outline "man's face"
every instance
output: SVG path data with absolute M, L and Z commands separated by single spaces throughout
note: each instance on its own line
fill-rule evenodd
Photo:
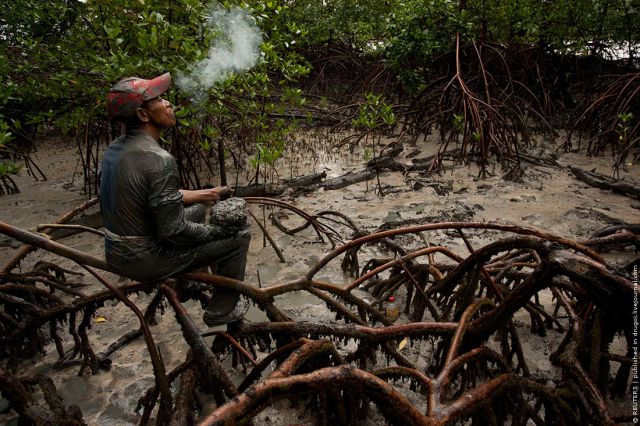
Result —
M 168 101 L 159 97 L 157 97 L 144 102 L 141 108 L 145 110 L 149 119 L 149 122 L 161 129 L 172 128 L 176 123 L 176 118 L 171 105 Z

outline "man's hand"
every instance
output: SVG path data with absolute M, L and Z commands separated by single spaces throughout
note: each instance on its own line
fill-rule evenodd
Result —
M 190 204 L 205 202 L 213 202 L 217 201 L 225 195 L 230 193 L 230 188 L 226 186 L 218 186 L 218 187 L 196 190 L 185 190 L 181 189 L 180 191 L 183 197 L 183 204 Z

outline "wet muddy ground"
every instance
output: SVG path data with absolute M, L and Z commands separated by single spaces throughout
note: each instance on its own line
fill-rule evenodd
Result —
M 492 170 L 493 176 L 479 180 L 476 166 L 455 165 L 446 162 L 446 172 L 429 178 L 414 173 L 406 176 L 398 172 L 383 172 L 380 177 L 385 197 L 375 195 L 376 179 L 333 191 L 322 190 L 292 199 L 285 194 L 284 199 L 311 214 L 331 209 L 351 217 L 362 230 L 373 231 L 382 226 L 392 226 L 426 218 L 430 221 L 469 221 L 510 223 L 533 228 L 576 240 L 585 239 L 601 228 L 622 222 L 637 224 L 640 212 L 637 200 L 591 187 L 577 180 L 567 168 L 536 166 L 524 163 L 525 173 L 522 182 L 505 181 L 499 166 Z M 43 372 L 53 379 L 66 404 L 79 404 L 87 424 L 108 425 L 135 424 L 139 418 L 135 408 L 138 399 L 153 382 L 152 369 L 144 342 L 139 340 L 124 347 L 111 356 L 112 368 L 94 375 L 77 376 L 78 366 L 58 371 L 52 369 L 58 358 L 52 345 L 43 357 L 26 360 L 20 370 L 28 373 Z M 35 181 L 24 172 L 16 179 L 22 193 L 0 197 L 0 217 L 13 225 L 26 228 L 51 221 L 84 201 L 79 175 L 72 177 L 74 170 L 78 171 L 76 153 L 58 141 L 41 145 L 34 158 L 47 176 L 48 181 Z M 254 225 L 246 281 L 263 287 L 293 280 L 306 272 L 332 248 L 329 244 L 320 242 L 310 228 L 294 236 L 281 233 L 267 221 L 267 226 L 287 261 L 281 263 L 272 248 L 265 244 L 259 228 Z M 316 140 L 314 158 L 303 158 L 295 152 L 293 163 L 282 158 L 281 177 L 325 170 L 328 178 L 365 166 L 363 147 L 356 148 L 352 154 L 329 153 L 321 149 L 322 142 Z M 90 335 L 96 353 L 101 352 L 122 335 L 138 326 L 137 318 L 122 303 L 111 303 L 98 311 Z M 187 346 L 169 308 L 152 329 L 168 371 L 185 359 Z M 335 318 L 322 301 L 306 293 L 288 293 L 276 299 L 277 305 L 298 321 L 332 322 Z M 534 361 L 531 367 L 535 374 L 554 370 L 548 355 L 562 335 L 552 330 L 545 338 L 533 336 L 525 341 L 525 350 Z M 572 165 L 609 174 L 611 161 L 607 158 L 589 158 L 579 153 L 563 153 L 541 143 L 532 151 L 556 156 L 562 165 Z M 288 403 L 279 403 L 256 418 L 256 424 L 306 423 L 312 414 L 290 407 Z M 102 258 L 102 242 L 99 236 L 84 234 L 66 238 L 63 243 Z M 443 245 L 464 256 L 469 254 L 461 239 L 446 232 L 437 231 L 424 236 L 432 244 Z M 425 156 L 435 152 L 435 146 L 428 139 L 406 147 L 396 160 L 407 163 L 412 160 L 406 156 Z M 80 273 L 81 268 L 51 254 L 38 252 L 30 255 L 23 264 L 23 270 L 29 270 L 37 260 L 48 260 Z M 339 262 L 333 261 L 315 277 L 337 285 L 350 281 L 340 269 Z M 483 231 L 468 234 L 471 244 L 479 247 L 495 239 L 496 233 Z M 0 236 L 0 259 L 8 259 L 18 244 Z M 202 307 L 191 300 L 187 305 L 190 315 L 203 330 Z M 406 346 L 404 355 L 417 363 L 421 343 Z M 613 264 L 628 263 L 630 254 L 612 254 L 606 259 Z M 77 279 L 90 284 L 85 293 L 101 290 L 100 284 L 86 275 Z M 266 321 L 266 316 L 253 306 L 246 317 L 253 321 Z M 231 368 L 230 360 L 225 360 L 232 379 L 239 381 L 245 376 L 242 371 Z M 141 307 L 146 306 L 151 296 L 141 294 L 131 299 Z M 276 211 L 254 207 L 253 213 L 259 218 L 267 217 Z M 281 219 L 284 224 L 300 224 L 300 219 L 290 215 Z M 627 175 L 637 179 L 640 175 L 640 167 L 635 165 Z M 0 423 L 14 424 L 15 418 L 0 415 Z M 628 401 L 619 401 L 613 409 L 625 411 Z M 375 247 L 368 249 L 370 256 L 384 256 Z M 120 277 L 106 274 L 110 282 L 119 283 Z M 446 191 L 425 184 L 439 182 Z M 66 345 L 72 346 L 71 338 L 66 335 Z M 362 298 L 368 297 L 366 292 L 357 290 Z M 5 402 L 0 399 L 0 411 Z

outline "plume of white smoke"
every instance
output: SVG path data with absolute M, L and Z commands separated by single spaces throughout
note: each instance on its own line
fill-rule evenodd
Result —
M 253 17 L 244 10 L 238 7 L 227 10 L 218 5 L 214 5 L 206 19 L 206 25 L 218 34 L 211 42 L 207 56 L 193 65 L 189 71 L 177 73 L 176 83 L 180 89 L 197 99 L 203 97 L 208 89 L 215 84 L 224 80 L 232 73 L 239 73 L 250 69 L 257 63 L 260 57 L 259 47 L 262 42 L 261 31 L 257 26 Z

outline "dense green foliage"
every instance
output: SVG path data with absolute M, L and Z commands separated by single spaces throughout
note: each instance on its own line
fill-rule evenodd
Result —
M 497 1 L 399 0 L 371 1 L 341 0 L 252 0 L 223 2 L 228 11 L 238 7 L 250 13 L 262 34 L 259 63 L 248 72 L 231 73 L 225 80 L 208 88 L 205 96 L 195 103 L 191 95 L 175 88 L 168 94 L 171 101 L 181 106 L 178 129 L 167 139 L 180 163 L 185 185 L 202 186 L 199 171 L 216 168 L 211 161 L 230 154 L 239 166 L 249 157 L 252 166 L 273 165 L 282 154 L 300 116 L 290 111 L 304 111 L 306 88 L 327 86 L 313 85 L 314 79 L 325 78 L 327 70 L 350 81 L 327 93 L 341 93 L 366 102 L 365 92 L 385 92 L 386 99 L 423 106 L 421 115 L 434 112 L 425 105 L 438 97 L 425 98 L 425 92 L 450 90 L 433 82 L 450 79 L 457 72 L 476 77 L 482 72 L 495 76 L 479 82 L 467 79 L 471 92 L 486 93 L 486 104 L 494 97 L 491 91 L 521 85 L 522 93 L 514 88 L 509 96 L 527 100 L 508 108 L 536 110 L 535 114 L 553 113 L 552 102 L 573 108 L 575 95 L 597 97 L 597 93 L 584 94 L 584 81 L 612 70 L 605 60 L 624 58 L 615 65 L 633 72 L 640 44 L 640 4 L 637 0 L 548 2 L 528 0 Z M 196 0 L 17 0 L 0 5 L 0 117 L 3 146 L 10 142 L 26 150 L 40 131 L 56 129 L 79 144 L 88 181 L 97 167 L 97 145 L 112 139 L 117 129 L 106 121 L 104 106 L 105 91 L 115 82 L 126 75 L 153 76 L 170 70 L 176 76 L 207 56 L 210 43 L 225 36 L 206 24 L 212 6 Z M 450 113 L 434 121 L 441 127 L 463 112 L 464 102 L 455 100 L 464 90 L 460 87 L 451 92 Z M 485 133 L 469 119 L 464 117 L 464 141 L 485 140 Z M 637 146 L 637 115 L 625 122 L 625 138 Z M 476 121 L 500 117 L 479 111 Z M 637 98 L 616 115 L 629 113 Z M 413 124 L 424 122 L 423 118 L 405 117 Z M 426 132 L 431 124 L 416 127 Z M 615 117 L 610 129 L 620 125 Z M 402 111 L 397 111 L 398 123 L 402 120 Z
M 105 97 L 107 89 L 122 77 L 133 75 L 149 77 L 168 71 L 175 75 L 188 70 L 191 63 L 206 57 L 210 42 L 220 35 L 203 23 L 211 8 L 199 1 L 185 0 L 171 2 L 132 0 L 78 2 L 70 0 L 66 2 L 26 1 L 3 5 L 2 36 L 8 41 L 1 53 L 4 80 L 0 100 L 0 116 L 24 142 L 31 140 L 37 131 L 53 126 L 67 136 L 72 136 L 87 153 L 96 141 L 112 139 L 114 129 L 106 124 Z M 301 102 L 300 93 L 291 84 L 308 70 L 300 56 L 285 49 L 301 31 L 294 24 L 282 18 L 284 7 L 270 2 L 242 2 L 241 7 L 252 13 L 259 26 L 264 29 L 261 62 L 249 72 L 235 75 L 210 90 L 209 98 L 197 103 L 189 103 L 188 96 L 174 89 L 169 94 L 170 101 L 185 107 L 180 110 L 178 131 L 172 135 L 173 140 L 185 142 L 179 146 L 185 150 L 178 158 L 192 156 L 194 147 L 208 152 L 221 139 L 256 140 L 264 152 L 281 149 L 283 137 L 292 130 L 288 123 L 268 121 L 268 113 L 282 110 L 288 104 Z M 196 173 L 190 173 L 182 177 L 192 185 L 199 185 Z M 199 165 L 211 168 L 206 156 L 193 155 L 194 159 L 202 158 L 206 164 Z M 224 4 L 227 9 L 238 5 Z M 87 155 L 87 162 L 96 160 Z

